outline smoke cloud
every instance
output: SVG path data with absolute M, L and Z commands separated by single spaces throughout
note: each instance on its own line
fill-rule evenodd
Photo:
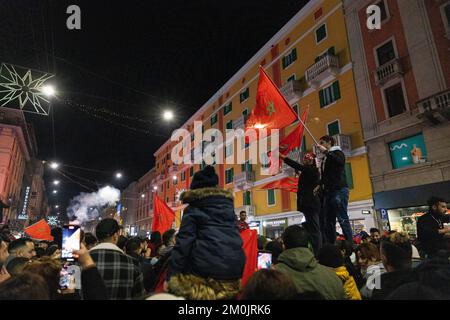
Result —
M 103 209 L 108 206 L 113 206 L 116 202 L 120 200 L 120 190 L 109 186 L 107 186 L 100 189 L 96 192 L 90 193 L 82 193 L 71 200 L 70 204 L 67 210 L 67 215 L 71 221 L 75 221 L 81 225 L 89 221 L 93 220 L 98 219 L 102 210 Z

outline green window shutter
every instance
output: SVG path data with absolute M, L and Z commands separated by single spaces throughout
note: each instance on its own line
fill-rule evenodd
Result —
M 292 51 L 292 61 L 296 61 L 297 59 L 297 51 L 295 47 Z
M 231 120 L 229 121 L 228 121 L 226 125 L 226 129 L 232 129 L 233 127 L 233 121 Z
M 268 201 L 268 205 L 274 205 L 275 203 L 275 191 L 274 189 L 271 189 L 267 190 Z
M 326 107 L 325 98 L 324 91 L 323 89 L 319 91 L 320 106 L 322 109 L 325 105 Z
M 339 122 L 337 121 L 331 122 L 333 123 L 328 124 L 328 134 L 331 136 L 333 136 L 340 133 L 339 126 Z
M 217 121 L 217 114 L 216 114 L 212 116 L 211 119 L 211 126 L 215 124 Z
M 302 138 L 302 140 L 301 151 L 304 152 L 306 151 L 306 139 L 304 135 Z
M 229 104 L 224 107 L 224 115 L 225 115 L 231 112 L 232 110 L 232 103 L 230 102 Z
M 251 205 L 251 193 L 248 191 L 247 191 L 243 193 L 243 205 Z
M 345 166 L 345 171 L 346 179 L 349 189 L 353 189 L 354 188 L 352 172 L 352 168 L 350 163 L 346 163 Z
M 286 65 L 286 57 L 283 57 L 282 60 L 282 67 L 284 70 L 287 66 Z
M 317 43 L 318 43 L 324 39 L 327 35 L 326 31 L 326 27 L 325 24 L 324 24 L 316 30 L 316 39 Z
M 340 92 L 339 81 L 337 81 L 333 83 L 332 88 L 333 86 L 333 91 L 334 101 L 335 101 L 341 98 Z
M 246 168 L 245 167 L 245 163 L 243 164 L 241 164 L 241 172 L 244 172 Z

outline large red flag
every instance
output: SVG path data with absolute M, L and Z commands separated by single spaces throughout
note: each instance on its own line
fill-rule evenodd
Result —
M 51 229 L 45 219 L 42 219 L 36 223 L 24 229 L 25 233 L 27 233 L 32 239 L 43 240 L 53 241 L 54 239 L 52 235 L 51 237 Z
M 241 281 L 242 286 L 244 286 L 248 280 L 253 274 L 253 273 L 257 271 L 257 262 L 258 252 L 257 241 L 258 235 L 256 230 L 245 229 L 240 232 L 241 237 L 243 241 L 243 249 L 245 253 L 246 257 L 246 261 Z
M 246 129 L 281 129 L 289 125 L 297 119 L 297 115 L 277 87 L 268 76 L 262 67 L 260 67 L 259 78 L 256 99 L 256 104 L 249 117 L 246 123 Z
M 154 196 L 153 215 L 152 228 L 152 232 L 159 231 L 161 235 L 166 231 L 172 228 L 172 225 L 175 218 L 175 214 L 168 206 L 165 202 L 156 195 Z
M 280 179 L 269 183 L 260 188 L 264 190 L 269 189 L 281 189 L 296 193 L 297 191 L 298 182 L 298 178 L 289 177 L 285 177 L 285 178 Z

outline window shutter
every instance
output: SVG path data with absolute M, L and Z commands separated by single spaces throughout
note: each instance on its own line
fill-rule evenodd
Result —
M 297 58 L 297 52 L 295 47 L 292 51 L 292 61 L 295 61 Z
M 349 189 L 353 189 L 354 188 L 353 181 L 352 170 L 351 165 L 350 163 L 346 163 L 345 166 L 345 171 L 346 179 Z
M 323 89 L 319 91 L 320 107 L 322 108 L 326 105 L 325 102 L 324 90 Z
M 333 83 L 333 93 L 334 99 L 335 101 L 341 98 L 340 92 L 339 81 L 337 81 Z
M 286 57 L 283 57 L 282 60 L 282 68 L 285 69 L 286 67 Z

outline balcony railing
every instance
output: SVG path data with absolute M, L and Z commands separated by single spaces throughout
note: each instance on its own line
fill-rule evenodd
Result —
M 240 117 L 233 121 L 233 129 L 235 130 L 240 129 L 245 130 L 245 118 L 244 116 L 240 116 Z
M 283 94 L 287 101 L 294 100 L 292 99 L 300 98 L 302 94 L 302 90 L 301 81 L 299 80 L 291 80 L 284 84 L 280 89 L 281 93 Z
M 235 208 L 235 212 L 238 217 L 240 215 L 238 214 L 242 211 L 246 211 L 248 217 L 252 217 L 255 216 L 256 213 L 255 206 L 249 205 L 245 205 L 240 207 Z
M 417 102 L 417 105 L 420 113 L 418 115 L 419 118 L 426 118 L 434 124 L 446 122 L 450 120 L 450 90 L 445 91 L 441 92 L 422 100 Z
M 311 87 L 317 87 L 321 81 L 331 75 L 336 76 L 339 71 L 339 60 L 338 56 L 328 53 L 323 56 L 320 60 L 308 68 L 305 73 L 305 78 L 308 83 Z
M 384 64 L 376 69 L 375 74 L 375 81 L 377 85 L 383 85 L 388 81 L 393 78 L 400 76 L 404 73 L 403 72 L 402 66 L 399 59 L 396 59 Z
M 169 174 L 173 174 L 178 172 L 179 168 L 178 169 L 178 165 L 171 165 L 173 166 L 169 167 L 168 172 Z
M 255 179 L 255 176 L 254 171 L 244 171 L 234 176 L 234 183 L 235 187 L 244 189 L 252 186 Z

